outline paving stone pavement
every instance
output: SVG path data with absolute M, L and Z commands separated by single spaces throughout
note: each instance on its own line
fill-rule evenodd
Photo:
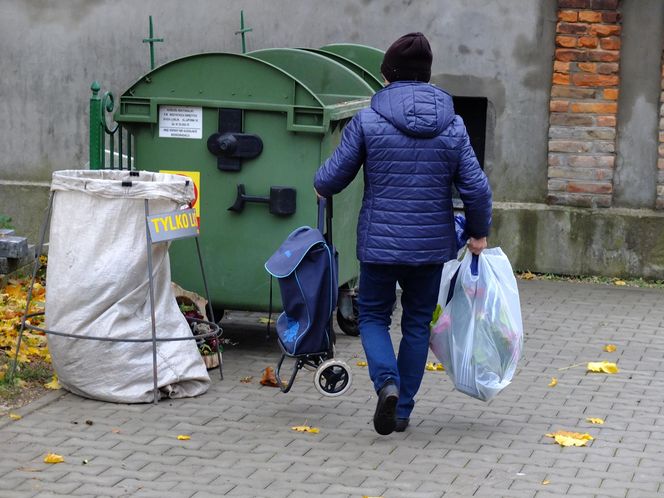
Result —
M 513 384 L 488 404 L 455 392 L 445 372 L 426 372 L 408 431 L 384 437 L 376 435 L 371 422 L 375 401 L 366 369 L 355 365 L 364 358 L 359 338 L 339 335 L 336 355 L 350 364 L 354 375 L 353 388 L 341 398 L 324 398 L 314 389 L 311 373 L 302 370 L 289 394 L 258 384 L 263 367 L 276 364 L 279 351 L 274 339 L 267 341 L 258 320 L 232 313 L 225 326 L 228 336 L 240 343 L 225 352 L 224 382 L 213 372 L 211 390 L 200 398 L 162 401 L 157 405 L 123 405 L 90 401 L 71 394 L 54 394 L 21 410 L 22 420 L 0 420 L 0 497 L 57 496 L 203 497 L 222 496 L 251 497 L 399 497 L 555 497 L 559 496 L 664 497 L 664 291 L 555 282 L 519 281 L 526 334 L 525 352 Z M 560 447 L 544 434 L 562 429 L 590 433 L 595 439 L 586 447 Z M 617 361 L 620 372 L 614 375 L 585 373 L 585 362 L 603 360 Z M 65 463 L 49 465 L 42 462 L 47 451 L 64 455 Z M 320 428 L 320 434 L 296 433 L 290 428 L 304 423 Z M 605 425 L 589 425 L 587 417 L 605 418 Z M 617 352 L 605 353 L 602 346 L 615 343 Z M 399 339 L 397 308 L 393 338 Z M 189 441 L 177 441 L 178 433 L 192 436 Z M 558 377 L 557 387 L 547 387 L 552 377 Z M 254 376 L 250 383 L 239 382 L 244 376 Z

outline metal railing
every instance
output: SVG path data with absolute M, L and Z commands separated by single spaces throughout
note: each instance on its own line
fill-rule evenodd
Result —
M 90 97 L 89 114 L 89 169 L 93 170 L 106 169 L 132 170 L 133 157 L 132 134 L 118 123 L 112 123 L 110 127 L 107 121 L 107 113 L 112 115 L 115 105 L 115 100 L 113 94 L 107 91 L 100 97 L 100 84 L 96 81 L 91 84 L 92 97 Z

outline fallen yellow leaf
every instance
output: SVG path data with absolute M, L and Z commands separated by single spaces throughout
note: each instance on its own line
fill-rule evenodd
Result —
M 241 383 L 251 383 L 253 376 L 244 376 L 246 377 L 241 377 L 240 380 Z
M 603 373 L 614 374 L 620 372 L 616 364 L 611 362 L 605 361 L 600 362 L 589 362 L 587 365 L 587 371 L 592 372 L 598 372 Z
M 548 480 L 543 480 L 542 483 L 542 485 L 546 485 L 550 484 L 550 481 Z
M 614 352 L 618 349 L 617 348 L 615 345 L 611 344 L 607 344 L 606 346 L 605 344 L 604 351 L 607 352 Z
M 258 321 L 263 324 L 267 324 L 269 323 L 271 325 L 275 323 L 275 320 L 273 319 L 269 319 L 264 317 L 260 317 Z
M 614 283 L 614 285 L 619 286 L 625 286 L 626 284 L 627 283 L 623 280 L 615 280 Z
M 187 435 L 178 435 L 177 438 L 179 440 L 190 440 L 191 438 L 191 436 Z
M 444 367 L 441 363 L 427 362 L 425 366 L 425 369 L 429 371 L 444 371 Z
M 45 387 L 49 389 L 56 390 L 61 389 L 61 387 L 58 380 L 57 375 L 54 374 L 52 380 L 48 383 L 44 384 L 44 388 Z
M 22 417 L 22 416 L 17 414 L 11 413 L 8 414 L 9 418 L 16 421 L 16 420 L 20 420 Z
M 48 453 L 45 457 L 44 459 L 44 463 L 54 464 L 58 463 L 61 463 L 65 461 L 64 457 L 60 455 L 52 453 Z
M 548 387 L 555 387 L 558 383 L 557 379 L 556 377 L 552 377 L 550 383 L 549 382 Z
M 303 432 L 312 433 L 316 434 L 320 432 L 320 429 L 313 427 L 311 427 L 306 425 L 302 425 L 300 426 L 296 426 L 292 427 L 292 430 L 299 432 Z
M 585 446 L 588 441 L 595 439 L 590 435 L 584 432 L 584 434 L 566 431 L 559 431 L 550 434 L 546 434 L 547 437 L 551 437 L 560 445 L 565 447 L 574 446 Z
M 600 425 L 604 424 L 604 420 L 601 418 L 592 418 L 588 417 L 590 418 L 586 418 L 586 421 L 592 424 L 596 424 Z
M 357 366 L 362 367 L 366 367 L 368 365 L 366 361 L 358 361 L 356 364 Z
M 521 278 L 525 280 L 530 280 L 534 279 L 534 274 L 529 271 L 527 271 L 521 275 Z

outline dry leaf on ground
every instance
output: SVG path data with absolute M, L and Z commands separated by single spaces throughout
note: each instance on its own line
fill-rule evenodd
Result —
M 63 456 L 53 453 L 49 453 L 45 456 L 44 461 L 44 463 L 55 464 L 64 462 L 65 460 Z
M 604 419 L 600 418 L 596 418 L 588 417 L 590 418 L 586 418 L 586 421 L 592 424 L 595 424 L 600 425 L 604 424 Z
M 610 374 L 614 374 L 620 372 L 616 364 L 611 362 L 605 361 L 601 361 L 599 362 L 589 362 L 587 365 L 587 371 L 590 372 L 605 373 Z
M 550 383 L 549 382 L 548 387 L 555 387 L 558 383 L 558 381 L 556 377 L 552 377 Z
M 240 380 L 241 383 L 249 383 L 253 380 L 253 376 L 244 376 L 246 377 L 241 377 Z
M 16 421 L 16 420 L 20 420 L 22 417 L 22 416 L 17 414 L 11 413 L 8 414 L 8 415 L 10 419 Z
M 425 369 L 429 371 L 444 371 L 444 367 L 441 363 L 427 362 L 425 366 Z
M 48 383 L 44 384 L 44 388 L 45 387 L 49 389 L 56 390 L 61 389 L 61 387 L 58 380 L 57 375 L 54 374 L 52 380 Z
M 320 429 L 306 425 L 302 425 L 300 426 L 295 426 L 291 428 L 293 430 L 299 432 L 303 432 L 312 433 L 316 434 L 320 432 Z
M 615 345 L 611 344 L 606 344 L 603 350 L 606 352 L 614 352 L 618 349 L 617 348 Z
M 177 438 L 179 440 L 183 440 L 183 441 L 192 439 L 191 438 L 191 436 L 187 435 L 178 435 Z
M 626 284 L 627 283 L 623 280 L 616 280 L 612 283 L 617 286 L 625 286 Z
M 366 361 L 358 361 L 356 364 L 357 366 L 362 367 L 367 367 L 367 365 L 368 365 Z
M 560 445 L 565 447 L 574 446 L 585 446 L 587 442 L 594 439 L 592 436 L 586 433 L 583 434 L 574 432 L 564 431 L 559 431 L 549 434 L 545 436 L 553 438 Z
M 262 385 L 272 387 L 280 387 L 277 381 L 275 372 L 273 368 L 268 366 L 264 371 L 260 383 Z

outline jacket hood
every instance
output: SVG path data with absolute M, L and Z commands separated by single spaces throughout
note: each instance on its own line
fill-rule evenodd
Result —
M 436 86 L 426 83 L 408 81 L 410 82 L 395 82 L 380 90 L 372 98 L 370 107 L 402 132 L 411 136 L 427 138 L 437 136 L 449 126 L 455 115 L 451 96 Z

